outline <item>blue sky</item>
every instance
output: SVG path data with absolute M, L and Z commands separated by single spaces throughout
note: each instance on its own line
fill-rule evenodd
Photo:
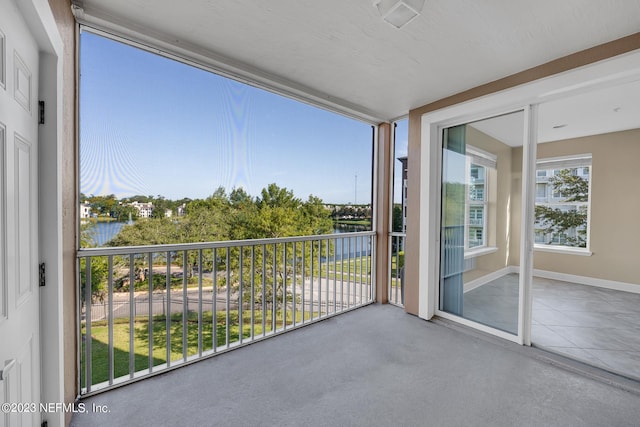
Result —
M 394 186 L 393 197 L 394 203 L 401 203 L 402 193 L 402 168 L 401 163 L 396 159 L 407 156 L 408 152 L 408 119 L 398 120 L 395 130 L 395 141 L 394 164 Z
M 297 197 L 306 199 L 311 193 L 329 203 L 369 203 L 371 192 L 371 125 L 367 124 L 233 81 L 199 69 L 83 31 L 81 38 L 80 141 L 81 193 L 98 195 L 113 194 L 120 198 L 136 194 L 163 196 L 170 199 L 206 197 L 220 186 L 230 189 L 241 186 L 254 197 L 271 181 L 293 190 Z M 406 122 L 398 128 L 398 155 L 406 154 Z

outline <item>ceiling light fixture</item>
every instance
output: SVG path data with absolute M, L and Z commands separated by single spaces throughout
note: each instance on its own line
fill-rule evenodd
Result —
M 400 28 L 407 24 L 419 15 L 424 5 L 425 0 L 374 0 L 374 4 L 385 21 L 397 28 Z

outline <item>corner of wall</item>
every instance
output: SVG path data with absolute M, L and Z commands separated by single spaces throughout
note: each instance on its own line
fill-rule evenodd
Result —
M 76 228 L 76 178 L 77 174 L 76 159 L 76 56 L 76 23 L 71 11 L 71 0 L 48 0 L 53 15 L 63 42 L 63 95 L 61 160 L 59 164 L 61 168 L 62 218 L 62 271 L 64 356 L 64 397 L 65 403 L 74 402 L 78 394 L 77 385 L 77 341 L 75 275 Z M 65 421 L 68 426 L 72 414 L 68 413 Z

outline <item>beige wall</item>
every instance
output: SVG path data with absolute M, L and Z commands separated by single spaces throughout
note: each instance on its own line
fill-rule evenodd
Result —
M 63 59 L 63 106 L 62 117 L 63 127 L 62 132 L 63 138 L 62 145 L 62 216 L 63 228 L 62 232 L 63 260 L 62 272 L 63 276 L 64 377 L 64 387 L 65 403 L 73 402 L 77 396 L 76 383 L 76 325 L 75 260 L 76 238 L 76 183 L 75 102 L 76 91 L 75 66 L 75 54 L 76 32 L 75 21 L 71 12 L 71 0 L 48 0 L 55 19 L 64 45 Z M 71 413 L 67 413 L 67 424 L 71 419 Z
M 534 268 L 544 270 L 640 285 L 640 139 L 640 129 L 624 131 L 548 143 L 539 144 L 537 150 L 537 158 L 565 156 L 575 154 L 592 153 L 591 213 L 590 220 L 590 250 L 594 253 L 591 257 L 535 251 L 534 260 Z
M 511 211 L 512 215 L 512 219 L 510 224 L 511 244 L 511 250 L 509 254 L 509 265 L 514 266 L 520 266 L 520 260 L 521 227 L 522 207 L 522 171 L 523 147 L 515 147 L 512 151 L 512 180 L 511 193 L 512 207 Z
M 376 302 L 383 304 L 388 303 L 388 280 L 390 261 L 388 247 L 388 234 L 390 230 L 390 194 L 389 190 L 392 176 L 390 159 L 393 159 L 393 153 L 391 149 L 391 136 L 392 128 L 390 123 L 380 123 L 378 129 L 377 162 L 377 175 L 378 183 L 376 189 L 376 215 L 374 227 L 377 239 L 376 248 Z
M 420 180 L 421 174 L 421 117 L 426 113 L 457 104 L 476 98 L 577 68 L 632 51 L 640 49 L 640 32 L 632 35 L 566 56 L 538 66 L 439 100 L 411 110 L 409 114 L 408 178 L 407 225 L 408 230 L 406 243 L 405 276 L 405 308 L 408 313 L 418 315 L 418 290 L 419 264 L 421 257 L 419 247 L 420 225 L 420 205 L 419 201 L 421 196 Z
M 496 252 L 475 257 L 475 269 L 465 272 L 464 277 L 465 283 L 503 268 L 507 266 L 511 247 L 509 227 L 513 213 L 509 212 L 511 208 L 512 164 L 512 148 L 496 139 L 489 136 L 470 126 L 466 126 L 466 143 L 475 147 L 496 155 L 497 171 L 489 175 L 488 207 L 487 228 L 488 246 L 498 247 Z M 490 183 L 495 181 L 495 185 Z

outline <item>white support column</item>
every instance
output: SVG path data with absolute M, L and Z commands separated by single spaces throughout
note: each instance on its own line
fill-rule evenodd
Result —
M 434 316 L 437 305 L 438 267 L 440 244 L 440 232 L 439 228 L 440 206 L 439 178 L 440 164 L 440 143 L 438 127 L 427 118 L 422 117 L 422 127 L 420 161 L 421 166 L 420 177 L 420 186 L 421 192 L 419 200 L 420 206 L 419 257 L 418 261 L 419 265 L 418 281 L 419 285 L 419 317 L 429 320 Z
M 536 162 L 538 105 L 529 105 L 524 108 L 524 123 L 522 185 L 522 211 L 520 253 L 520 266 L 519 285 L 520 293 L 518 317 L 518 336 L 522 339 L 522 344 L 531 345 L 532 299 L 533 255 L 535 208 Z

